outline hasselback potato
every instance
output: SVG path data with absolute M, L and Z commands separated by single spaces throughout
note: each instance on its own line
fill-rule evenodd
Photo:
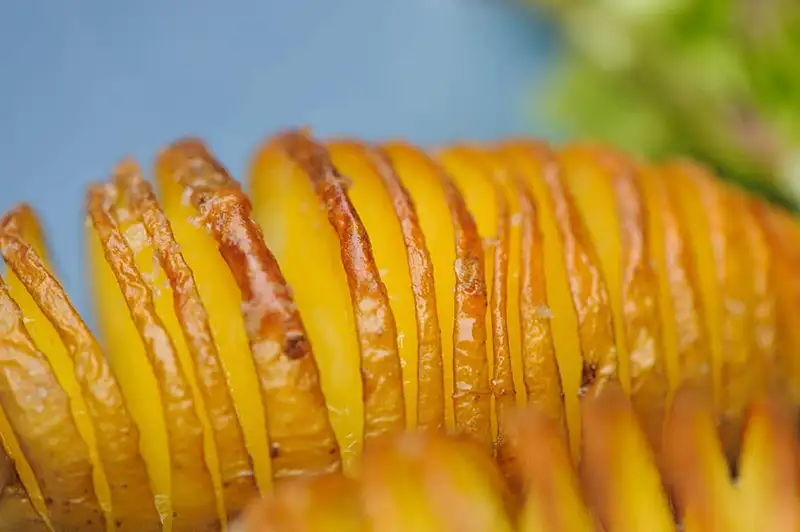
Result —
M 521 137 L 492 144 L 464 143 L 426 151 L 399 140 L 376 145 L 352 139 L 316 140 L 304 129 L 272 136 L 257 150 L 242 189 L 200 139 L 182 139 L 159 153 L 150 180 L 133 159 L 121 160 L 109 181 L 89 188 L 85 205 L 87 257 L 99 330 L 96 340 L 55 277 L 34 210 L 21 204 L 0 221 L 0 248 L 7 267 L 0 288 L 0 437 L 0 530 L 377 530 L 676 530 L 792 530 L 800 526 L 795 408 L 800 401 L 800 335 L 795 324 L 800 308 L 800 228 L 790 214 L 736 189 L 689 159 L 655 164 L 634 160 L 606 145 L 577 143 L 557 147 Z

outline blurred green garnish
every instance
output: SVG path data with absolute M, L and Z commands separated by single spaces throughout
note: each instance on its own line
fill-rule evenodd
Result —
M 777 201 L 794 206 L 800 205 L 800 2 L 792 0 L 528 0 L 548 12 L 559 25 L 567 48 L 544 99 L 537 104 L 538 113 L 553 121 L 569 135 L 600 138 L 640 154 L 655 157 L 686 153 L 706 162 L 724 175 Z

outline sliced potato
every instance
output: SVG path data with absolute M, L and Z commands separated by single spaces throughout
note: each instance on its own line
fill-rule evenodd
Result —
M 119 192 L 114 185 L 91 187 L 86 198 L 92 233 L 90 237 L 97 247 L 92 257 L 98 268 L 112 274 L 111 286 L 98 299 L 104 311 L 117 313 L 114 318 L 106 317 L 122 329 L 102 323 L 108 338 L 114 337 L 108 348 L 111 360 L 129 403 L 137 403 L 138 413 L 132 410 L 145 440 L 153 439 L 152 447 L 142 449 L 162 507 L 162 517 L 173 530 L 208 530 L 225 521 L 225 515 L 221 515 L 204 448 L 204 429 L 199 417 L 194 395 L 171 338 L 155 306 L 152 288 L 142 276 L 136 261 L 136 254 L 121 230 L 120 223 L 127 225 L 128 215 L 120 201 Z M 162 417 L 159 424 L 145 420 Z M 119 309 L 120 298 L 125 307 Z M 163 515 L 167 507 L 172 511 Z
M 228 519 L 234 518 L 258 493 L 252 463 L 245 447 L 241 426 L 233 403 L 209 322 L 208 315 L 202 302 L 191 270 L 180 252 L 167 219 L 157 202 L 149 184 L 142 179 L 137 165 L 131 161 L 125 161 L 116 169 L 115 180 L 123 197 L 123 203 L 144 227 L 152 247 L 155 258 L 163 271 L 170 288 L 162 293 L 171 296 L 175 319 L 172 323 L 173 313 L 165 309 L 162 313 L 170 318 L 169 324 L 178 329 L 169 331 L 172 338 L 183 336 L 184 344 L 194 363 L 194 367 L 183 368 L 189 374 L 196 374 L 196 380 L 213 436 L 225 509 Z
M 671 532 L 676 530 L 674 518 L 663 488 L 656 458 L 648 444 L 648 439 L 640 429 L 632 407 L 622 389 L 615 383 L 604 389 L 598 396 L 587 395 L 582 404 L 584 438 L 583 443 L 582 474 L 588 501 L 605 529 L 622 532 L 657 531 Z
M 62 527 L 92 531 L 106 530 L 106 518 L 97 500 L 92 477 L 92 464 L 86 444 L 79 432 L 70 409 L 68 395 L 60 385 L 45 356 L 37 349 L 25 328 L 21 311 L 11 297 L 4 281 L 0 280 L 0 340 L 3 346 L 0 356 L 0 404 L 13 432 L 3 433 L 3 439 L 7 449 L 16 447 L 7 443 L 14 438 L 22 452 L 13 458 L 24 457 L 29 464 L 44 497 L 51 522 Z M 2 241 L 3 247 L 19 245 L 17 241 Z
M 651 261 L 659 283 L 660 322 L 665 356 L 665 366 L 672 393 L 683 381 L 691 381 L 695 385 L 711 389 L 711 361 L 708 332 L 706 325 L 696 260 L 693 255 L 687 226 L 679 215 L 678 208 L 666 182 L 669 177 L 656 167 L 641 167 L 636 175 L 644 203 L 644 211 L 647 217 L 647 231 Z
M 271 442 L 270 452 L 274 478 L 333 472 L 341 468 L 340 451 L 330 424 L 310 343 L 288 287 L 274 258 L 265 245 L 259 230 L 250 213 L 251 206 L 237 184 L 218 163 L 203 144 L 190 138 L 173 145 L 159 156 L 158 166 L 165 179 L 169 176 L 189 192 L 188 199 L 199 212 L 202 222 L 217 243 L 219 251 L 233 274 L 243 301 L 242 311 L 267 416 L 266 424 Z
M 396 328 L 397 350 L 400 357 L 403 379 L 403 389 L 406 417 L 406 428 L 414 428 L 417 424 L 418 382 L 418 365 L 417 327 L 411 278 L 406 258 L 406 250 L 398 218 L 389 214 L 393 209 L 391 196 L 387 192 L 367 148 L 355 141 L 341 139 L 328 142 L 324 145 L 329 153 L 331 162 L 347 182 L 346 193 L 368 236 L 373 257 L 381 280 L 385 287 Z
M 548 304 L 552 317 L 551 324 L 564 395 L 564 403 L 572 455 L 577 460 L 580 454 L 581 430 L 578 399 L 592 388 L 601 389 L 607 381 L 617 378 L 616 351 L 608 295 L 591 241 L 567 188 L 561 181 L 559 166 L 552 152 L 543 144 L 522 140 L 507 142 L 499 147 L 500 152 L 509 162 L 512 169 L 520 174 L 530 188 L 536 206 L 539 210 L 544 246 L 544 262 Z
M 36 249 L 43 249 L 41 234 L 32 212 L 14 211 L 5 220 L 0 241 L 6 262 L 14 272 L 14 280 L 19 286 L 15 293 L 26 300 L 26 325 L 39 345 L 46 345 L 53 350 L 49 359 L 59 379 L 72 389 L 73 414 L 84 438 L 94 452 L 90 452 L 94 468 L 94 482 L 99 501 L 118 530 L 160 530 L 160 523 L 145 464 L 139 449 L 139 433 L 126 407 L 122 392 L 99 345 Z
M 513 530 L 510 498 L 499 471 L 484 448 L 473 441 L 445 439 L 440 435 L 405 433 L 388 440 L 380 440 L 366 450 L 362 488 L 365 512 L 370 530 L 401 531 L 481 531 L 490 530 L 500 532 Z
M 433 263 L 417 211 L 409 193 L 400 179 L 387 154 L 379 148 L 366 149 L 365 155 L 372 163 L 385 188 L 399 222 L 406 249 L 409 274 L 414 301 L 417 330 L 417 384 L 416 427 L 428 431 L 442 431 L 445 427 L 445 402 L 442 345 Z M 403 392 L 408 395 L 408 387 Z
M 441 347 L 443 371 L 445 427 L 451 431 L 455 429 L 454 404 L 454 372 L 453 368 L 455 312 L 454 297 L 456 286 L 456 274 L 454 266 L 456 262 L 456 231 L 450 215 L 450 209 L 445 190 L 441 184 L 441 168 L 433 162 L 431 158 L 422 151 L 409 144 L 401 142 L 390 142 L 383 145 L 382 149 L 396 172 L 412 203 L 415 207 L 423 237 L 431 260 L 438 322 L 441 333 Z
M 669 386 L 664 363 L 660 325 L 658 282 L 651 265 L 644 207 L 635 176 L 637 168 L 620 154 L 607 147 L 585 144 L 573 144 L 559 151 L 559 159 L 564 170 L 562 174 L 570 189 L 593 242 L 608 290 L 608 300 L 612 312 L 622 388 L 631 396 L 633 405 L 652 445 L 658 448 L 661 442 L 661 432 Z

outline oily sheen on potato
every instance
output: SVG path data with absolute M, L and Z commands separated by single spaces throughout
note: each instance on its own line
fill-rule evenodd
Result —
M 125 158 L 85 195 L 86 254 L 98 330 L 91 332 L 58 281 L 33 207 L 21 204 L 0 220 L 0 248 L 6 267 L 0 287 L 0 531 L 375 530 L 675 530 L 678 522 L 686 530 L 798 530 L 800 518 L 794 409 L 800 402 L 800 339 L 794 319 L 800 309 L 800 229 L 792 215 L 736 189 L 692 161 L 642 162 L 600 143 L 553 146 L 526 138 L 423 149 L 401 140 L 376 144 L 353 138 L 317 139 L 308 130 L 292 130 L 265 139 L 237 181 L 201 139 L 183 138 L 160 151 L 151 170 Z

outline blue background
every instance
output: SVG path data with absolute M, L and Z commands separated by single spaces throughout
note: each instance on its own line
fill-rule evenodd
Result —
M 118 157 L 131 153 L 148 166 L 158 147 L 185 134 L 202 135 L 237 178 L 258 141 L 278 128 L 308 124 L 319 134 L 352 134 L 374 139 L 401 136 L 426 144 L 463 137 L 488 138 L 523 132 L 547 134 L 528 114 L 531 98 L 553 56 L 552 38 L 543 23 L 507 0 L 283 0 L 262 2 L 141 0 L 137 2 L 103 1 L 3 1 L 0 15 L 0 212 L 23 200 L 32 203 L 42 217 L 59 275 L 80 311 L 89 312 L 83 256 L 83 197 L 87 183 L 104 179 Z

